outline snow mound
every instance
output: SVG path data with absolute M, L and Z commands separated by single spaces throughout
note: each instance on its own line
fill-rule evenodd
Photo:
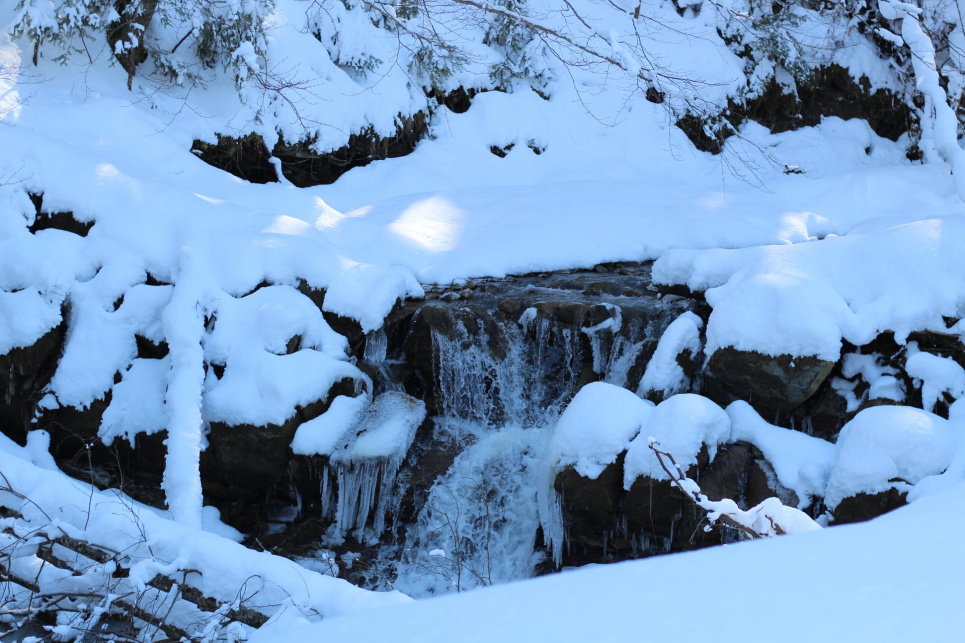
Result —
M 883 406 L 864 410 L 842 428 L 836 447 L 836 457 L 830 473 L 825 500 L 826 506 L 832 510 L 845 498 L 861 493 L 874 494 L 893 488 L 906 491 L 926 477 L 942 473 L 948 468 L 956 454 L 958 443 L 958 428 L 943 418 L 921 410 L 908 407 Z
M 596 479 L 610 463 L 615 462 L 619 454 L 626 450 L 654 409 L 653 404 L 639 398 L 632 392 L 617 386 L 600 382 L 595 382 L 586 385 L 576 394 L 555 425 L 547 447 L 547 457 L 552 475 L 571 465 L 580 476 Z
M 719 445 L 730 440 L 731 422 L 726 412 L 708 399 L 694 394 L 680 394 L 666 400 L 654 408 L 647 418 L 638 436 L 630 443 L 624 465 L 624 488 L 629 489 L 635 479 L 644 476 L 657 480 L 670 480 L 669 476 L 660 466 L 650 448 L 650 440 L 655 439 L 659 444 L 660 450 L 670 454 L 684 472 L 697 462 L 697 457 L 702 447 L 706 446 L 710 459 L 714 459 Z
M 909 223 L 885 219 L 872 220 L 843 236 L 831 235 L 808 243 L 727 250 L 671 250 L 658 259 L 652 271 L 656 284 L 685 284 L 694 290 L 704 291 L 713 310 L 708 323 L 706 352 L 729 346 L 770 355 L 813 355 L 835 362 L 839 357 L 842 339 L 861 347 L 885 330 L 894 330 L 897 341 L 903 342 L 910 332 L 924 329 L 945 330 L 942 316 L 957 316 L 960 302 L 965 298 L 965 285 L 959 277 L 965 270 L 965 258 L 958 250 L 965 241 L 965 221 L 955 216 L 933 218 Z

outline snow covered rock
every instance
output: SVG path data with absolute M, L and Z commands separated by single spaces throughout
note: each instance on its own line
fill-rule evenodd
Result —
M 902 504 L 905 495 L 922 479 L 941 473 L 949 467 L 957 450 L 958 442 L 957 427 L 947 420 L 922 410 L 906 407 L 887 406 L 865 409 L 843 428 L 836 446 L 836 457 L 829 477 L 825 502 L 838 523 L 866 519 Z

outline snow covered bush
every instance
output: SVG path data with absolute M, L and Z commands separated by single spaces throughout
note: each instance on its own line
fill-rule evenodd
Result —
M 240 83 L 264 70 L 263 62 L 266 52 L 266 24 L 274 9 L 273 0 L 123 0 L 114 3 L 103 0 L 20 0 L 17 6 L 18 13 L 10 31 L 13 36 L 26 39 L 33 44 L 35 66 L 42 46 L 46 44 L 56 49 L 55 60 L 64 61 L 72 54 L 85 51 L 89 58 L 107 42 L 112 52 L 127 70 L 129 88 L 137 66 L 149 58 L 153 60 L 157 71 L 180 84 L 195 84 L 205 80 L 204 70 L 220 68 Z

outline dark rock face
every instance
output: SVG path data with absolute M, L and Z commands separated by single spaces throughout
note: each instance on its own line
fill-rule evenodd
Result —
M 218 135 L 218 142 L 214 144 L 195 140 L 192 150 L 205 162 L 253 183 L 268 183 L 280 180 L 271 158 L 279 159 L 285 179 L 300 188 L 332 183 L 351 168 L 364 166 L 373 161 L 404 156 L 412 152 L 428 130 L 428 120 L 425 112 L 420 111 L 410 116 L 397 115 L 398 130 L 395 135 L 384 137 L 377 134 L 370 128 L 351 135 L 345 146 L 327 153 L 318 153 L 312 149 L 313 140 L 299 141 L 290 143 L 280 140 L 270 152 L 263 139 L 258 134 L 250 134 L 240 138 Z
M 815 394 L 831 372 L 836 364 L 812 356 L 796 357 L 785 355 L 774 357 L 754 352 L 741 351 L 728 347 L 716 351 L 709 359 L 704 371 L 704 386 L 702 393 L 722 407 L 738 399 L 748 401 L 766 421 L 786 426 L 792 413 Z
M 254 426 L 248 425 L 228 426 L 222 423 L 211 423 L 209 436 L 209 448 L 203 453 L 202 468 L 203 476 L 214 483 L 208 487 L 212 500 L 246 500 L 255 501 L 263 499 L 279 485 L 287 489 L 291 483 L 289 464 L 293 457 L 289 447 L 299 425 L 320 416 L 328 407 L 333 399 L 339 395 L 352 396 L 356 395 L 356 381 L 345 378 L 334 385 L 326 398 L 298 409 L 293 417 L 281 425 Z M 217 497 L 222 489 L 227 493 L 224 497 Z
M 893 510 L 906 504 L 906 492 L 891 488 L 886 491 L 875 494 L 860 493 L 843 499 L 832 512 L 833 518 L 833 524 L 844 524 L 865 521 Z
M 29 347 L 16 348 L 4 355 L 0 355 L 0 427 L 6 435 L 20 444 L 25 444 L 26 436 L 34 406 L 40 395 L 40 391 L 48 382 L 53 373 L 62 347 L 64 336 L 64 325 L 63 323 L 44 334 L 39 340 Z
M 646 476 L 637 477 L 628 490 L 623 490 L 623 463 L 624 453 L 596 479 L 583 478 L 572 468 L 563 469 L 555 478 L 554 488 L 560 495 L 567 543 L 563 558 L 565 565 L 612 561 L 693 549 L 729 542 L 738 538 L 736 533 L 723 526 L 705 532 L 704 512 L 668 480 L 656 480 Z M 705 447 L 698 456 L 698 462 L 686 474 L 698 482 L 703 493 L 713 500 L 731 498 L 745 511 L 770 497 L 777 497 L 787 504 L 795 507 L 798 500 L 794 493 L 779 484 L 770 465 L 753 446 L 745 443 L 721 445 L 714 460 L 710 461 Z

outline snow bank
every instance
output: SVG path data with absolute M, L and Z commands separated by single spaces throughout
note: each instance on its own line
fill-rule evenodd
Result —
M 926 329 L 945 330 L 942 316 L 956 316 L 965 297 L 965 285 L 958 276 L 965 270 L 965 257 L 957 250 L 965 240 L 965 221 L 957 217 L 935 218 L 905 224 L 879 219 L 841 236 L 830 236 L 810 243 L 729 250 L 669 251 L 654 264 L 654 281 L 664 284 L 685 284 L 695 290 L 705 290 L 707 301 L 714 307 L 707 328 L 707 353 L 726 346 L 773 355 L 815 355 L 823 359 L 838 361 L 842 338 L 860 347 L 885 330 L 893 330 L 901 343 L 911 331 Z
M 749 542 L 612 565 L 599 565 L 482 590 L 381 610 L 377 618 L 364 614 L 315 622 L 293 613 L 255 633 L 251 642 L 292 643 L 308 640 L 401 640 L 446 641 L 454 637 L 465 643 L 526 640 L 622 642 L 632 638 L 653 641 L 706 638 L 727 643 L 747 642 L 749 631 L 776 632 L 788 643 L 809 643 L 830 633 L 839 640 L 872 640 L 884 643 L 955 640 L 965 628 L 965 614 L 959 607 L 965 591 L 965 549 L 959 546 L 964 524 L 965 485 L 959 484 L 944 492 L 866 523 L 837 527 L 807 534 Z M 914 534 L 914 542 L 896 552 L 895 534 Z M 716 582 L 694 582 L 709 576 L 727 581 L 727 592 Z M 821 617 L 812 622 L 801 617 L 802 606 Z M 749 598 L 755 606 L 748 612 Z
M 12 504 L 28 519 L 47 524 L 50 516 L 57 517 L 49 528 L 56 537 L 60 529 L 69 536 L 119 552 L 128 558 L 131 578 L 147 584 L 157 573 L 173 574 L 180 570 L 196 570 L 202 573 L 184 574 L 184 581 L 207 595 L 231 600 L 243 590 L 247 606 L 271 616 L 288 610 L 303 613 L 316 613 L 323 617 L 342 615 L 358 610 L 408 602 L 407 598 L 397 592 L 375 593 L 360 589 L 347 582 L 307 570 L 286 559 L 249 549 L 224 537 L 175 523 L 163 512 L 139 504 L 116 491 L 102 492 L 54 470 L 39 468 L 29 461 L 37 461 L 41 451 L 36 444 L 21 448 L 0 434 L 0 466 L 7 484 L 29 500 L 13 498 L 7 491 L 0 491 L 4 504 Z M 49 454 L 40 458 L 40 466 L 49 466 Z
M 906 491 L 926 477 L 939 474 L 946 470 L 956 456 L 960 429 L 941 417 L 915 408 L 886 406 L 866 409 L 842 428 L 836 447 L 836 457 L 829 476 L 825 504 L 832 511 L 844 498 L 860 493 L 874 494 L 892 488 Z

